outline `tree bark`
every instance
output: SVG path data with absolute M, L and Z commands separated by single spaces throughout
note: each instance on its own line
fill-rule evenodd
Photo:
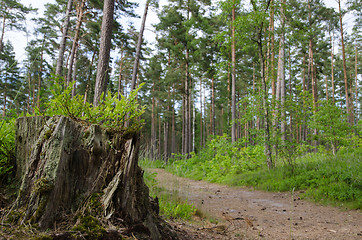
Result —
M 41 49 L 40 56 L 40 62 L 38 78 L 37 95 L 37 108 L 40 109 L 40 95 L 41 89 L 42 77 L 43 67 L 44 51 L 45 37 L 45 33 L 44 35 Z
M 231 84 L 232 88 L 231 93 L 232 100 L 231 105 L 232 119 L 231 117 L 232 125 L 232 132 L 231 134 L 232 142 L 236 142 L 237 139 L 236 134 L 236 85 L 235 87 L 236 81 L 236 60 L 235 41 L 235 5 L 233 5 L 232 12 L 232 25 L 231 36 L 232 40 L 231 47 L 232 67 L 232 80 Z
M 16 133 L 17 165 L 22 167 L 18 169 L 17 177 L 21 179 L 21 187 L 13 208 L 23 209 L 25 214 L 21 219 L 21 223 L 28 222 L 36 224 L 42 229 L 53 228 L 55 223 L 61 224 L 63 222 L 77 224 L 75 220 L 77 215 L 85 215 L 89 206 L 95 202 L 101 207 L 97 210 L 92 208 L 91 211 L 99 218 L 112 222 L 116 221 L 129 229 L 137 229 L 133 226 L 139 226 L 147 239 L 164 239 L 164 236 L 169 236 L 165 239 L 173 239 L 178 237 L 170 229 L 158 216 L 158 206 L 157 199 L 150 198 L 148 189 L 143 180 L 143 172 L 138 165 L 139 137 L 135 134 L 129 138 L 124 138 L 121 134 L 111 133 L 98 125 L 84 126 L 80 123 L 63 116 L 49 117 L 19 118 L 16 123 L 17 129 Z
M 355 121 L 357 124 L 358 120 L 358 58 L 357 45 L 356 43 L 355 50 L 355 107 L 356 111 L 355 116 Z
M 259 57 L 260 61 L 261 75 L 262 84 L 263 98 L 264 121 L 264 150 L 266 157 L 268 168 L 270 169 L 274 167 L 272 159 L 271 150 L 270 133 L 269 122 L 269 118 L 268 99 L 268 91 L 265 76 L 265 70 L 263 54 L 262 43 L 262 29 L 261 26 L 258 30 L 258 35 L 257 39 Z
M 334 78 L 334 60 L 333 62 L 334 56 L 334 40 L 331 35 L 331 43 L 332 47 L 331 52 L 331 73 L 332 89 L 332 94 L 333 104 L 335 104 L 335 95 Z
M 62 74 L 63 60 L 65 51 L 67 34 L 68 34 L 70 19 L 70 13 L 72 9 L 73 1 L 74 0 L 68 0 L 67 8 L 65 17 L 63 31 L 61 40 L 59 48 L 57 63 L 55 75 L 61 76 Z
M 202 89 L 203 89 L 202 86 L 202 79 L 200 76 L 200 145 L 200 149 L 202 149 L 203 143 L 203 135 L 204 137 L 203 130 L 203 105 L 202 96 L 203 98 Z
M 210 130 L 211 135 L 215 135 L 215 90 L 214 81 L 214 77 L 212 77 L 211 82 L 211 101 L 210 118 L 210 122 L 211 132 Z
M 72 77 L 74 61 L 75 56 L 76 58 L 76 54 L 78 47 L 79 35 L 81 27 L 83 20 L 83 18 L 85 3 L 86 0 L 82 0 L 80 5 L 78 9 L 77 10 L 78 14 L 77 19 L 77 23 L 76 25 L 74 37 L 69 61 L 67 77 L 67 87 L 71 81 Z
M 151 160 L 153 160 L 155 159 L 156 145 L 155 147 L 156 141 L 156 128 L 155 123 L 156 125 L 155 110 L 155 82 L 153 82 L 152 93 L 152 101 L 151 118 Z
M 281 17 L 281 22 L 282 32 L 280 38 L 279 55 L 279 59 L 278 64 L 280 64 L 280 67 L 278 67 L 279 72 L 278 75 L 280 79 L 280 100 L 281 122 L 281 135 L 282 143 L 285 144 L 286 137 L 285 135 L 286 129 L 285 108 L 285 93 L 286 89 L 285 82 L 285 68 L 284 64 L 285 58 L 285 43 L 284 45 L 285 37 L 285 17 L 284 12 L 285 0 L 282 0 L 281 3 L 280 11 Z
M 131 86 L 131 91 L 135 89 L 138 71 L 140 54 L 141 50 L 142 43 L 143 39 L 143 35 L 146 21 L 148 9 L 149 4 L 150 0 L 147 0 L 146 3 L 144 12 L 143 16 L 142 21 L 140 32 L 138 37 L 138 41 L 135 55 L 135 59 L 133 68 L 133 72 Z
M 115 0 L 104 0 L 103 15 L 101 30 L 101 38 L 100 43 L 99 60 L 97 70 L 94 97 L 93 101 L 93 105 L 96 106 L 99 104 L 102 92 L 106 92 L 107 83 L 107 79 L 110 55 L 111 43 L 112 32 L 113 20 L 114 8 Z
M 5 27 L 6 17 L 4 13 L 2 25 L 2 29 L 0 39 L 0 53 L 2 52 L 3 48 L 3 42 L 5 30 Z
M 123 67 L 124 55 L 123 57 L 124 52 L 122 48 L 121 50 L 121 55 L 119 67 L 120 69 L 118 80 L 118 84 L 117 91 L 118 98 L 119 100 L 121 99 L 121 95 L 123 95 L 124 94 L 122 86 L 122 77 Z
M 339 14 L 340 26 L 341 40 L 342 48 L 343 66 L 343 72 L 345 89 L 346 107 L 348 115 L 348 119 L 351 124 L 352 124 L 353 114 L 351 110 L 350 102 L 348 92 L 349 91 L 348 86 L 347 72 L 346 61 L 345 52 L 344 37 L 342 21 L 341 5 L 340 0 L 338 0 Z

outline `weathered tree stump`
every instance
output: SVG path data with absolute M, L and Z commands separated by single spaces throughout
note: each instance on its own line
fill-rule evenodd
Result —
M 17 119 L 16 143 L 17 177 L 21 184 L 20 190 L 13 207 L 24 211 L 22 222 L 28 221 L 39 225 L 41 229 L 51 228 L 57 223 L 61 222 L 67 216 L 80 212 L 86 201 L 94 194 L 99 194 L 103 218 L 111 220 L 116 219 L 131 229 L 136 227 L 147 233 L 153 239 L 176 239 L 169 226 L 158 216 L 158 203 L 149 197 L 149 191 L 143 180 L 143 172 L 138 165 L 138 157 L 139 141 L 137 134 L 127 139 L 120 133 L 109 132 L 98 125 L 87 125 L 63 116 L 54 117 L 26 117 Z

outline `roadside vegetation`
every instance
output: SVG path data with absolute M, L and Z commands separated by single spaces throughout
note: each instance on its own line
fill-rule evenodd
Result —
M 179 176 L 185 177 L 197 180 L 203 180 L 236 186 L 245 186 L 268 191 L 300 191 L 302 197 L 321 203 L 345 207 L 351 209 L 362 209 L 362 147 L 352 148 L 343 147 L 334 155 L 330 152 L 325 150 L 318 153 L 311 152 L 295 158 L 292 163 L 280 159 L 274 168 L 268 169 L 265 163 L 265 157 L 263 151 L 263 147 L 259 145 L 246 147 L 242 147 L 240 142 L 235 144 L 231 143 L 230 139 L 225 136 L 221 136 L 213 138 L 200 153 L 194 154 L 188 159 L 176 155 L 166 163 L 159 160 L 152 161 L 145 159 L 141 161 L 142 166 L 149 168 L 163 168 Z
M 167 219 L 177 219 L 190 220 L 192 216 L 196 214 L 197 210 L 192 204 L 187 203 L 187 201 L 179 197 L 178 192 L 170 192 L 163 188 L 158 186 L 157 182 L 155 178 L 157 173 L 152 173 L 146 169 L 144 173 L 144 179 L 146 184 L 150 190 L 150 194 L 153 198 L 157 198 L 159 202 L 160 214 Z

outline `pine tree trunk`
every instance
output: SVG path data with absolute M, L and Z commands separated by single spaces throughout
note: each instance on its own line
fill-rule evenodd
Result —
M 131 91 L 135 89 L 136 85 L 137 75 L 138 73 L 139 61 L 141 50 L 142 45 L 143 37 L 144 30 L 147 16 L 148 8 L 150 1 L 151 0 L 147 0 L 146 3 L 142 20 L 140 32 L 138 38 L 137 46 L 135 55 L 135 59 L 133 69 L 132 79 L 131 86 Z
M 151 160 L 153 160 L 155 159 L 156 145 L 155 147 L 156 141 L 156 128 L 155 123 L 156 125 L 155 110 L 155 92 L 154 88 L 155 86 L 155 82 L 153 82 L 152 93 L 152 102 L 151 119 Z
M 325 76 L 325 80 L 326 94 L 326 100 L 329 101 L 329 97 L 328 84 L 327 76 Z
M 284 12 L 285 0 L 282 0 L 281 3 L 280 13 L 281 15 L 281 22 L 282 32 L 280 37 L 279 56 L 278 66 L 280 63 L 280 67 L 278 67 L 279 72 L 278 76 L 280 77 L 280 100 L 281 122 L 281 136 L 283 146 L 285 144 L 286 136 L 286 129 L 285 108 L 285 93 L 286 89 L 285 82 L 285 68 L 284 64 L 285 58 L 285 43 L 284 45 L 285 37 L 285 28 L 284 30 L 285 22 L 285 17 Z
M 162 158 L 162 136 L 161 138 L 162 134 L 162 127 L 161 114 L 158 114 L 158 159 L 161 160 Z
M 185 134 L 184 139 L 184 154 L 187 155 L 189 154 L 190 150 L 189 148 L 190 144 L 190 125 L 190 108 L 189 110 L 190 105 L 189 100 L 190 100 L 189 93 L 190 95 L 189 79 L 189 49 L 186 49 L 185 61 L 186 61 L 185 71 L 186 71 L 185 83 L 185 87 L 184 106 L 185 121 L 184 124 L 185 131 L 184 134 Z
M 92 55 L 91 62 L 89 66 L 88 72 L 87 81 L 86 87 L 84 95 L 84 105 L 87 101 L 87 97 L 88 99 L 90 85 L 92 73 L 92 68 L 95 58 L 96 54 L 96 50 L 94 50 Z
M 358 76 L 357 78 L 358 74 L 358 58 L 357 45 L 356 43 L 355 50 L 355 107 L 356 111 L 355 116 L 355 122 L 357 123 L 359 119 L 358 118 Z
M 272 158 L 271 149 L 270 135 L 269 120 L 268 96 L 268 91 L 265 76 L 265 70 L 263 54 L 262 39 L 262 29 L 263 28 L 259 27 L 257 35 L 258 53 L 260 62 L 261 74 L 262 88 L 263 96 L 263 100 L 264 122 L 264 150 L 268 167 L 270 169 L 274 167 Z
M 204 137 L 203 132 L 203 105 L 202 96 L 203 98 L 202 89 L 202 79 L 200 76 L 200 149 L 202 149 L 203 143 L 203 135 Z
M 73 69 L 74 68 L 72 76 L 72 82 L 74 83 L 72 87 L 72 97 L 75 97 L 76 93 L 76 89 L 77 85 L 76 83 L 77 79 L 77 63 L 78 59 L 77 58 L 78 49 L 77 47 L 75 54 L 74 61 L 74 65 Z
M 341 39 L 342 48 L 343 66 L 343 71 L 345 90 L 346 106 L 348 115 L 348 119 L 351 124 L 352 124 L 353 120 L 353 114 L 351 110 L 350 101 L 348 93 L 349 92 L 347 74 L 346 59 L 345 55 L 345 51 L 344 38 L 342 20 L 341 5 L 340 0 L 338 0 L 339 12 L 340 27 Z
M 2 52 L 3 48 L 3 42 L 5 30 L 5 27 L 6 17 L 4 13 L 3 17 L 2 26 L 2 30 L 0 38 L 0 53 Z
M 44 35 L 42 45 L 41 51 L 40 54 L 40 62 L 38 78 L 37 99 L 37 108 L 40 109 L 40 96 L 42 81 L 43 65 L 44 51 L 45 37 L 45 33 Z
M 173 100 L 172 107 L 172 121 L 171 125 L 172 123 L 171 130 L 172 128 L 171 139 L 172 137 L 171 142 L 171 153 L 176 153 L 176 135 L 175 118 L 175 113 L 174 109 L 175 103 Z M 174 87 L 173 88 L 174 90 Z
M 334 78 L 334 60 L 333 62 L 334 56 L 334 40 L 331 35 L 331 43 L 332 47 L 331 52 L 331 73 L 332 89 L 332 94 L 333 104 L 335 104 L 335 95 Z
M 62 74 L 63 60 L 65 51 L 67 34 L 68 34 L 70 19 L 70 13 L 72 9 L 73 1 L 74 0 L 68 0 L 66 13 L 64 21 L 64 24 L 62 36 L 59 48 L 57 63 L 56 70 L 55 74 L 61 76 Z
M 67 79 L 67 87 L 71 81 L 73 72 L 73 68 L 76 54 L 78 47 L 79 36 L 81 27 L 83 20 L 83 18 L 85 3 L 86 0 L 82 0 L 80 5 L 77 10 L 77 23 L 76 25 L 74 37 L 71 51 L 70 56 L 68 68 Z
M 232 142 L 236 142 L 237 138 L 236 133 L 236 88 L 236 59 L 235 38 L 235 6 L 234 4 L 232 11 L 232 25 L 231 36 L 232 40 L 231 47 L 232 67 L 232 73 L 231 88 L 232 86 L 231 95 L 232 99 L 231 104 L 232 119 L 231 117 L 232 124 L 232 132 L 231 134 Z
M 98 106 L 102 92 L 106 92 L 107 82 L 108 68 L 110 56 L 111 43 L 113 20 L 114 8 L 115 0 L 104 0 L 103 14 L 101 30 L 101 34 L 100 47 L 98 64 L 97 71 L 96 79 L 94 96 L 93 103 L 94 106 Z
M 7 88 L 6 86 L 7 84 L 5 79 L 4 86 L 4 95 L 3 110 L 3 117 L 7 116 L 6 115 L 7 98 Z
M 212 77 L 211 80 L 211 104 L 210 115 L 210 119 L 211 135 L 215 135 L 215 90 L 214 81 L 214 77 Z
M 121 50 L 121 55 L 120 62 L 119 66 L 120 70 L 118 78 L 118 80 L 117 95 L 119 100 L 121 99 L 121 95 L 125 94 L 123 93 L 122 82 L 122 74 L 123 70 L 124 52 L 122 48 Z

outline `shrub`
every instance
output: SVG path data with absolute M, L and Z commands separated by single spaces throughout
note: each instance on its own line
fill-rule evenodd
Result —
M 143 121 L 140 118 L 144 111 L 144 107 L 140 106 L 137 101 L 137 94 L 142 85 L 137 89 L 131 92 L 127 99 L 123 94 L 119 100 L 116 95 L 109 92 L 105 95 L 102 93 L 100 102 L 98 106 L 94 106 L 86 101 L 85 100 L 83 95 L 77 95 L 72 98 L 72 90 L 74 82 L 70 83 L 68 87 L 64 86 L 61 79 L 58 77 L 53 77 L 54 84 L 52 86 L 51 94 L 52 96 L 49 101 L 45 106 L 43 111 L 40 109 L 36 109 L 36 115 L 44 115 L 49 116 L 62 115 L 67 116 L 73 119 L 83 121 L 92 124 L 99 124 L 113 131 L 128 132 L 138 132 L 143 125 Z
M 14 121 L 13 119 L 11 120 L 7 120 L 9 121 L 4 120 L 0 122 L 0 183 L 8 183 L 13 175 L 14 174 L 15 158 L 14 156 L 15 152 L 15 147 L 14 143 L 15 137 L 15 128 Z

